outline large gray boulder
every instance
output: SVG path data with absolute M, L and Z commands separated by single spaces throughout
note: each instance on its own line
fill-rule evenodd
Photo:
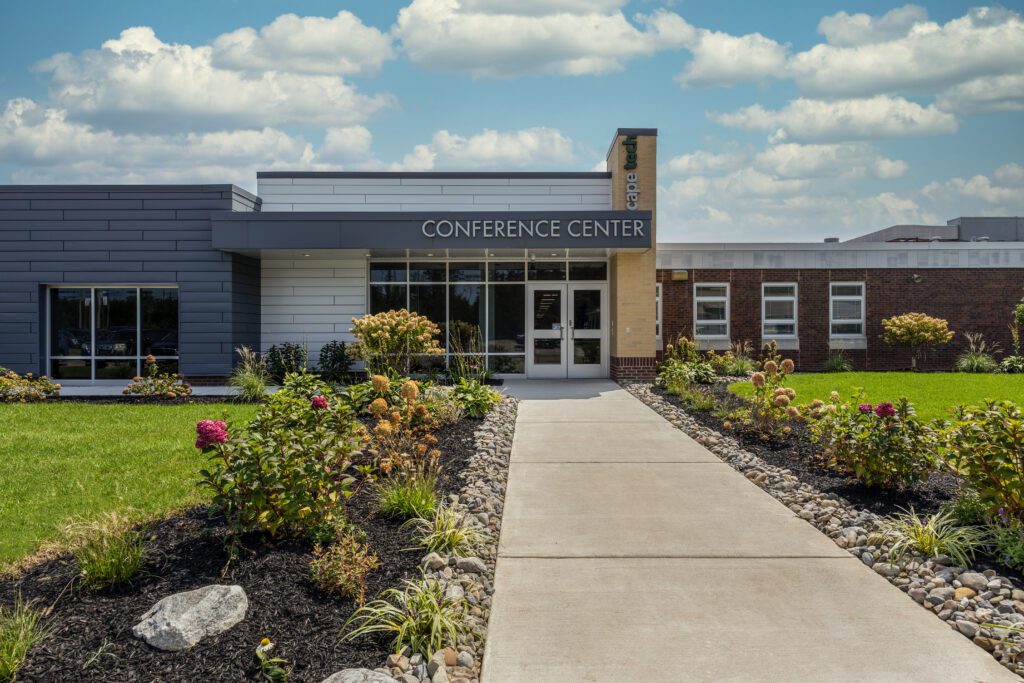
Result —
M 245 617 L 248 605 L 247 597 L 241 586 L 210 585 L 201 588 L 168 596 L 160 600 L 143 615 L 141 621 L 132 628 L 133 635 L 155 648 L 167 651 L 176 651 L 190 648 L 204 638 L 230 629 Z
M 396 683 L 395 679 L 388 675 L 375 671 L 363 668 L 357 669 L 347 669 L 334 673 L 320 683 Z

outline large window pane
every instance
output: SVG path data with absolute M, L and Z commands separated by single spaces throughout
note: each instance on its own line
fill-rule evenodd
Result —
M 438 285 L 411 285 L 409 310 L 426 317 L 440 328 L 439 344 L 444 347 L 446 311 L 446 285 L 440 284 Z
M 832 296 L 861 296 L 863 293 L 863 286 L 860 284 L 833 284 L 831 287 Z
M 795 296 L 795 286 L 791 285 L 772 285 L 766 284 L 763 288 L 763 295 L 766 297 L 791 297 Z
M 601 290 L 573 290 L 573 325 L 575 329 L 588 330 L 601 330 Z
M 863 328 L 861 323 L 858 322 L 854 323 L 831 323 L 831 333 L 834 335 L 859 335 L 863 334 Z
M 489 292 L 487 333 L 488 341 L 488 350 L 492 352 L 521 352 L 525 350 L 525 293 L 526 289 L 524 285 L 489 285 Z
M 446 264 L 442 262 L 440 263 L 411 263 L 409 274 L 410 282 L 445 282 L 446 278 Z
M 484 269 L 482 263 L 474 262 L 453 262 L 449 264 L 449 280 L 452 282 L 482 282 L 484 279 Z
M 577 365 L 597 365 L 601 363 L 601 339 L 575 339 L 573 342 L 573 363 Z
M 516 356 L 496 355 L 491 355 L 488 359 L 488 368 L 492 373 L 515 374 L 521 374 L 525 372 L 525 356 L 520 355 Z
M 133 356 L 137 354 L 137 289 L 95 289 L 95 322 L 96 356 Z M 97 379 L 99 379 L 99 368 L 97 368 Z
M 525 281 L 525 264 L 522 262 L 493 262 L 488 264 L 489 274 L 489 280 L 492 282 L 521 282 Z
M 790 320 L 794 318 L 795 304 L 794 300 L 767 300 L 764 302 L 765 310 L 764 314 L 766 320 Z
M 569 267 L 569 280 L 600 281 L 607 279 L 607 263 L 603 262 L 570 262 Z
M 858 300 L 832 300 L 833 311 L 832 316 L 834 320 L 859 320 L 861 317 L 861 302 Z
M 728 331 L 727 325 L 723 323 L 719 324 L 719 323 L 712 324 L 698 323 L 695 327 L 697 336 L 725 336 Z
M 171 356 L 178 356 L 178 290 L 166 288 L 142 288 L 141 294 L 142 336 L 142 355 Z
M 405 282 L 407 279 L 407 268 L 405 262 L 374 262 L 370 264 L 370 282 L 375 283 L 379 283 L 394 282 L 392 283 Z
M 132 378 L 137 375 L 137 360 L 136 358 L 121 360 L 96 360 L 96 380 L 127 380 Z
M 562 302 L 562 289 L 535 289 L 533 293 L 533 330 L 561 330 L 562 322 L 561 312 Z
M 455 346 L 450 347 L 450 351 L 460 348 L 466 352 L 479 352 L 483 350 L 483 332 L 486 324 L 484 310 L 483 285 L 451 285 L 449 289 L 449 334 Z
M 764 325 L 764 336 L 768 337 L 785 336 L 793 336 L 795 333 L 795 323 L 774 323 L 766 322 Z
M 374 314 L 391 310 L 399 310 L 407 307 L 406 295 L 407 289 L 407 285 L 372 285 L 370 288 L 370 313 Z
M 529 265 L 529 279 L 533 281 L 560 281 L 566 279 L 566 262 L 531 262 Z
M 51 360 L 50 376 L 54 379 L 59 380 L 91 380 L 91 365 L 92 361 L 88 359 L 69 359 L 65 360 Z
M 91 290 L 86 288 L 62 288 L 50 290 L 51 342 L 50 354 L 56 356 L 91 356 Z
M 695 297 L 727 297 L 727 287 L 724 285 L 697 285 L 695 288 Z
M 726 319 L 726 301 L 698 301 L 696 305 L 697 311 L 697 321 L 717 321 Z

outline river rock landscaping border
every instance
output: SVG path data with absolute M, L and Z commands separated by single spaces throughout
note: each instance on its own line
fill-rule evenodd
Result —
M 835 493 L 823 493 L 803 482 L 789 470 L 771 465 L 745 449 L 733 438 L 700 424 L 682 408 L 668 401 L 648 383 L 623 383 L 624 388 L 662 416 L 670 423 L 706 447 L 714 454 L 845 549 L 954 629 L 990 653 L 1009 670 L 1019 675 L 1024 674 L 1024 659 L 1017 661 L 1024 649 L 1024 634 L 997 627 L 1024 628 L 1024 590 L 994 570 L 954 566 L 948 557 L 931 558 L 909 553 L 899 560 L 890 563 L 890 547 L 880 532 L 883 518 L 873 512 L 857 508 Z

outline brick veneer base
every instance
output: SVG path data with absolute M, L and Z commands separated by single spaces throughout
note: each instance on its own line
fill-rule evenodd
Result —
M 618 381 L 653 381 L 657 373 L 657 360 L 653 357 L 614 357 L 610 358 L 611 374 L 611 379 Z

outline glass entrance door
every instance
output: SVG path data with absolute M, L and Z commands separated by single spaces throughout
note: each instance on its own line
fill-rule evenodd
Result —
M 527 377 L 532 378 L 596 378 L 607 377 L 607 285 L 581 284 L 544 284 L 529 285 L 527 318 L 528 322 Z

